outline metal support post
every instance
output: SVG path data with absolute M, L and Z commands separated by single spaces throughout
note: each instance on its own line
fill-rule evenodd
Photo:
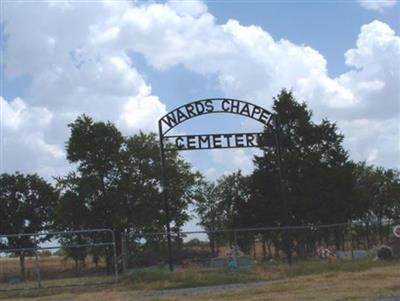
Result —
M 161 175 L 162 191 L 164 202 L 164 208 L 166 216 L 166 224 L 167 240 L 168 256 L 169 270 L 173 272 L 173 267 L 172 246 L 171 239 L 170 220 L 169 197 L 168 189 L 168 185 L 166 173 L 166 167 L 163 138 L 161 123 L 159 121 L 159 136 L 160 142 L 161 164 L 161 170 L 162 174 Z
M 289 226 L 289 216 L 288 209 L 286 185 L 285 180 L 283 175 L 282 164 L 281 144 L 280 139 L 280 133 L 281 129 L 277 115 L 274 115 L 275 135 L 276 148 L 276 152 L 278 163 L 278 169 L 280 184 L 281 195 L 283 207 L 283 212 L 284 226 L 287 227 Z M 291 245 L 289 237 L 289 232 L 288 228 L 285 228 L 284 235 L 284 243 L 289 266 L 293 265 L 292 264 L 292 258 Z
M 113 263 L 114 269 L 115 281 L 118 281 L 118 267 L 117 256 L 116 245 L 115 234 L 113 230 L 110 230 L 110 231 L 112 238 L 113 257 Z
M 35 242 L 35 265 L 37 280 L 38 284 L 38 288 L 42 288 L 41 280 L 40 267 L 38 251 L 38 241 L 36 235 L 34 240 Z
M 121 247 L 122 265 L 122 269 L 124 274 L 126 274 L 128 270 L 128 259 L 127 240 L 127 236 L 125 231 L 124 230 L 121 234 Z

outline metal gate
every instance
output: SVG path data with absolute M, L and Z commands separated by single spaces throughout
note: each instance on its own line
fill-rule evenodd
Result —
M 0 291 L 7 291 L 40 288 L 48 288 L 113 283 L 118 280 L 116 245 L 114 232 L 110 229 L 89 229 L 84 230 L 49 232 L 10 234 L 0 234 Z

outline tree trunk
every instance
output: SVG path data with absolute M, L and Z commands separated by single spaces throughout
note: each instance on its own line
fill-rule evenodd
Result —
M 302 230 L 300 236 L 301 234 L 300 242 L 299 246 L 300 256 L 302 259 L 305 259 L 306 255 L 305 256 L 306 252 L 306 245 L 305 230 Z
M 209 235 L 209 240 L 210 248 L 212 256 L 212 257 L 216 257 L 216 252 L 215 241 L 214 236 L 211 232 Z
M 279 245 L 278 241 L 274 240 L 273 242 L 274 246 L 274 257 L 277 259 L 281 258 L 280 257 L 279 253 L 280 249 L 280 243 Z
M 25 279 L 25 255 L 23 251 L 21 251 L 19 255 L 20 269 L 20 276 L 22 281 L 26 280 Z
M 264 235 L 262 237 L 262 249 L 263 259 L 265 262 L 266 258 L 266 241 Z
M 268 251 L 268 257 L 267 257 L 268 259 L 272 258 L 272 254 L 271 245 L 269 241 L 270 240 L 266 240 L 267 247 Z
M 383 243 L 383 233 L 382 220 L 382 216 L 379 216 L 378 221 L 378 231 L 379 239 L 381 246 Z
M 340 240 L 341 236 L 340 229 L 336 228 L 335 227 L 334 232 L 335 244 L 336 250 L 340 250 L 340 246 L 341 238 Z
M 78 259 L 74 259 L 75 263 L 75 270 L 76 274 L 79 274 L 79 264 Z
M 369 226 L 369 222 L 366 222 L 366 239 L 367 249 L 370 249 L 370 245 L 369 230 L 370 232 Z
M 253 253 L 254 260 L 258 259 L 257 258 L 256 253 L 256 242 L 255 235 L 252 236 Z
M 112 274 L 113 272 L 113 256 L 111 252 L 109 251 L 107 251 L 105 255 L 106 266 L 107 274 Z

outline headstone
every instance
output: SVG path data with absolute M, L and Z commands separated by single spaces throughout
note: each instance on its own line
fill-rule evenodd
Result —
M 6 280 L 8 280 L 8 283 L 13 284 L 17 284 L 21 282 L 21 281 L 20 277 L 16 276 L 11 276 L 13 277 L 10 277 Z
M 226 267 L 227 263 L 227 258 L 221 258 L 217 257 L 219 258 L 212 258 L 210 262 L 210 267 L 217 268 L 222 268 Z
M 393 230 L 394 237 L 391 243 L 391 245 L 393 253 L 393 257 L 396 259 L 400 259 L 400 225 L 396 226 L 395 226 Z
M 215 268 L 220 268 L 233 267 L 235 264 L 235 267 L 246 267 L 251 265 L 251 261 L 249 256 L 238 256 L 236 260 L 232 260 L 232 258 L 226 258 L 222 257 L 212 258 L 209 263 L 209 266 Z M 234 264 L 231 262 L 235 261 L 235 263 Z
M 241 267 L 246 267 L 251 265 L 251 261 L 249 256 L 241 256 L 237 258 L 238 266 Z
M 393 234 L 385 243 L 381 248 L 387 247 L 390 250 L 391 254 L 390 258 L 396 259 L 400 259 L 400 225 L 398 225 L 393 228 Z M 379 253 L 378 256 L 379 258 Z
M 392 239 L 388 241 L 387 245 L 392 248 L 392 255 L 394 259 L 400 259 L 400 238 L 395 237 L 395 238 Z
M 360 259 L 368 257 L 368 252 L 364 250 L 353 250 L 353 253 L 354 259 Z M 344 259 L 351 259 L 352 257 L 352 252 L 350 251 L 337 251 L 336 254 L 337 258 Z

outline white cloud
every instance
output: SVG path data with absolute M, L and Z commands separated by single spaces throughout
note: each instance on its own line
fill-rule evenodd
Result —
M 358 3 L 365 9 L 375 11 L 383 12 L 384 9 L 393 7 L 397 4 L 397 0 L 357 0 Z
M 27 100 L 16 99 L 12 101 L 2 99 L 3 155 L 1 171 L 14 171 L 46 173 L 46 176 L 63 174 L 67 167 L 64 149 L 64 143 L 68 136 L 67 124 L 73 121 L 78 115 L 85 113 L 97 119 L 115 121 L 126 134 L 140 130 L 156 130 L 156 119 L 166 113 L 165 106 L 157 96 L 152 95 L 151 87 L 136 70 L 129 57 L 124 50 L 113 51 L 93 45 L 91 38 L 93 27 L 105 20 L 121 13 L 128 3 L 119 2 L 83 3 L 57 2 L 17 3 L 6 2 L 5 7 L 6 24 L 5 31 L 8 37 L 4 55 L 6 66 L 6 76 L 11 77 L 28 75 L 32 77 L 31 99 Z M 118 34 L 111 29 L 106 39 Z
M 357 48 L 348 50 L 345 54 L 346 60 L 346 64 L 354 69 L 341 75 L 337 79 L 337 83 L 351 91 L 358 104 L 350 108 L 349 112 L 343 112 L 343 114 L 352 114 L 347 118 L 370 118 L 377 119 L 398 118 L 400 114 L 400 38 L 387 24 L 379 21 L 375 21 L 363 26 L 357 40 Z
M 175 0 L 170 0 L 169 2 L 168 0 L 168 5 L 172 7 L 178 14 L 183 15 L 199 16 L 203 13 L 207 12 L 208 8 L 207 7 L 203 2 L 196 0 L 183 1 Z
M 35 172 L 50 179 L 50 178 L 63 172 L 68 168 L 66 164 L 64 151 L 62 145 L 49 143 L 45 137 L 46 131 L 48 131 L 54 115 L 44 107 L 34 107 L 28 106 L 24 100 L 17 98 L 9 102 L 0 96 L 1 119 L 2 121 L 1 153 L 2 157 L 1 163 L 2 171 L 26 171 Z
M 345 147 L 350 150 L 350 153 L 353 159 L 363 161 L 365 160 L 369 163 L 379 166 L 396 167 L 400 167 L 400 130 L 399 117 L 381 120 L 367 119 L 356 119 L 349 121 L 345 121 L 341 122 L 341 129 L 345 134 L 347 138 L 345 140 Z
M 292 89 L 298 98 L 307 100 L 317 119 L 323 117 L 338 121 L 346 136 L 346 142 L 355 158 L 390 166 L 398 165 L 399 144 L 390 141 L 398 141 L 399 94 L 400 39 L 388 25 L 377 20 L 362 26 L 355 48 L 346 51 L 345 58 L 350 70 L 333 79 L 327 74 L 327 63 L 322 54 L 306 45 L 298 45 L 284 39 L 276 40 L 260 26 L 244 26 L 234 19 L 219 25 L 202 1 L 171 1 L 165 4 L 150 3 L 142 4 L 126 1 L 80 2 L 53 2 L 44 3 L 6 3 L 5 9 L 7 41 L 5 53 L 6 75 L 10 77 L 28 74 L 32 77 L 32 99 L 2 102 L 9 120 L 3 122 L 11 134 L 13 128 L 18 130 L 19 139 L 38 139 L 37 151 L 18 149 L 20 144 L 15 138 L 6 140 L 9 151 L 4 153 L 7 162 L 18 162 L 28 153 L 41 160 L 32 160 L 27 171 L 49 170 L 59 162 L 59 153 L 68 134 L 66 125 L 79 114 L 86 113 L 98 119 L 115 121 L 125 134 L 139 130 L 154 130 L 157 118 L 166 112 L 166 105 L 152 92 L 151 86 L 136 69 L 129 55 L 133 52 L 142 54 L 150 65 L 161 70 L 181 65 L 192 72 L 215 75 L 224 95 L 235 98 L 249 99 L 267 108 L 271 106 L 273 97 L 284 87 Z M 228 169 L 227 161 L 233 168 L 251 169 L 251 157 L 246 151 L 233 151 L 230 158 L 216 153 L 211 155 L 217 167 L 208 168 L 209 174 Z M 22 114 L 30 116 L 32 130 L 25 129 Z M 23 163 L 7 164 L 8 171 L 22 167 Z M 360 120 L 365 120 L 373 130 L 367 132 L 364 126 L 359 126 Z M 377 135 L 384 137 L 382 144 L 373 142 Z

